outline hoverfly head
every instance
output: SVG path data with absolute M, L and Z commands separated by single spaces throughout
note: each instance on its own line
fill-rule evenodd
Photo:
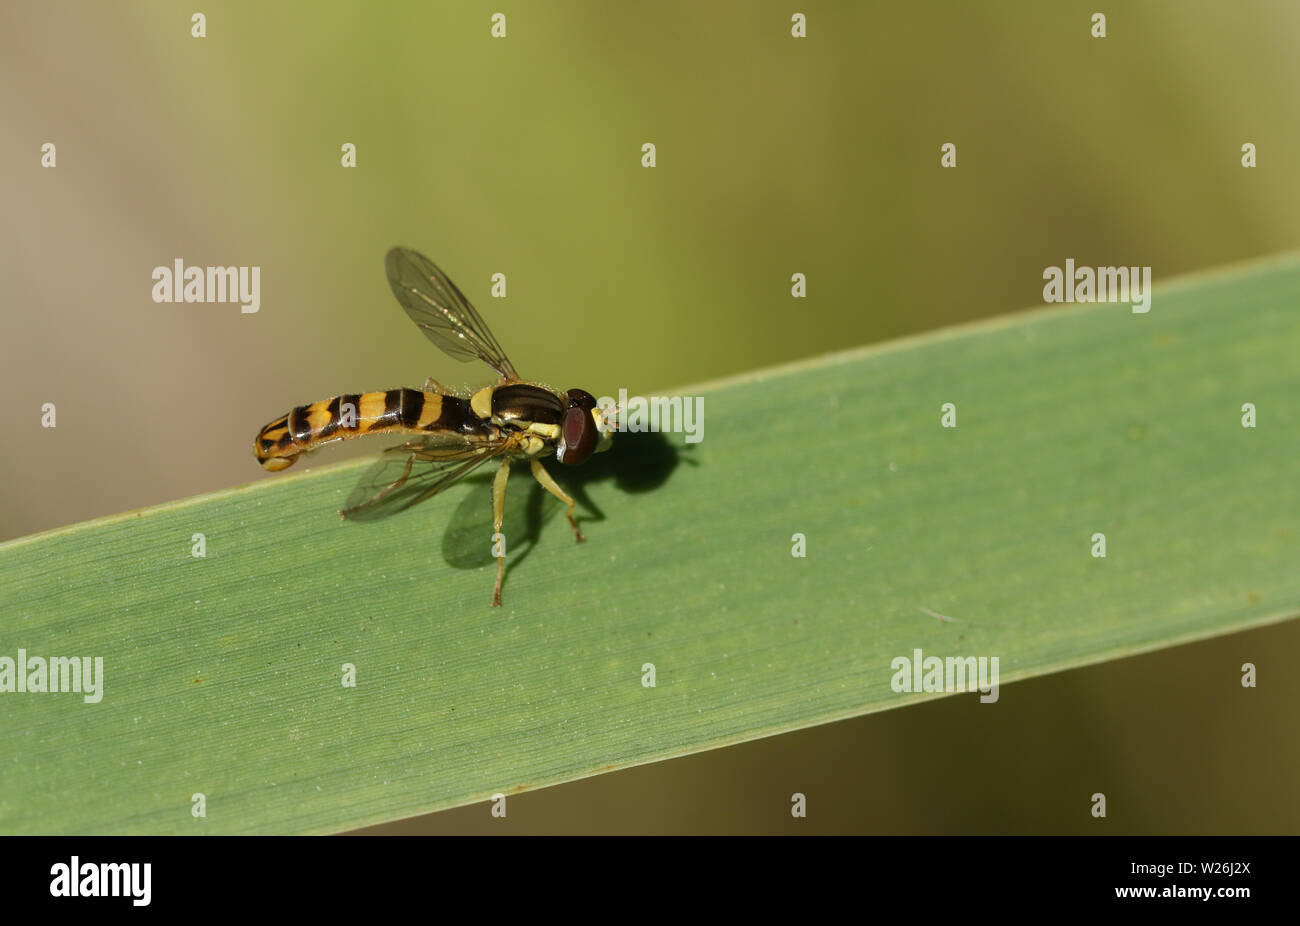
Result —
M 607 450 L 612 442 L 612 433 L 616 425 L 596 403 L 596 399 L 590 393 L 580 389 L 570 389 L 567 393 L 567 406 L 562 419 L 560 439 L 556 451 L 556 457 L 562 464 L 575 465 L 583 463 L 594 453 Z

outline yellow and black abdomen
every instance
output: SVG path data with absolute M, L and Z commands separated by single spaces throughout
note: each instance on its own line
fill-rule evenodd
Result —
M 265 426 L 255 439 L 254 452 L 259 463 L 268 471 L 280 471 L 292 465 L 300 454 L 314 449 L 324 443 L 379 433 L 398 432 L 418 432 L 442 429 L 463 432 L 473 427 L 474 419 L 467 400 L 454 396 L 403 388 L 392 390 L 340 396 L 299 407 Z

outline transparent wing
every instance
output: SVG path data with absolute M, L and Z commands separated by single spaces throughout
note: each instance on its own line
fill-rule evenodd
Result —
M 507 379 L 519 379 L 512 364 L 482 318 L 455 285 L 432 261 L 412 249 L 393 247 L 386 256 L 386 270 L 391 289 L 409 316 L 431 341 L 451 357 L 460 361 L 481 360 Z
M 460 480 L 484 463 L 501 455 L 510 445 L 509 440 L 467 442 L 462 440 L 458 442 L 433 435 L 414 439 L 387 449 L 381 459 L 366 471 L 349 496 L 341 515 L 348 520 L 378 520 L 405 510 L 439 493 Z

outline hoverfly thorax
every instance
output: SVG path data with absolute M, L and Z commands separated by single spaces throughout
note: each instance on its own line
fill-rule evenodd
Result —
M 546 425 L 558 425 L 566 408 L 563 400 L 553 392 L 540 386 L 524 383 L 515 383 L 492 388 L 490 399 L 490 420 L 501 422 L 525 422 Z

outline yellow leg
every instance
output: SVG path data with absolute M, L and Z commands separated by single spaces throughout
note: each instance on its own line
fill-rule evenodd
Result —
M 494 546 L 501 532 L 504 515 L 505 493 L 509 472 L 510 462 L 508 457 L 503 459 L 494 479 L 493 484 Z M 492 604 L 499 607 L 501 603 L 500 596 L 504 570 L 505 554 L 504 543 L 502 543 L 501 553 L 498 557 L 498 568 Z
M 580 542 L 585 539 L 578 527 L 573 514 L 575 507 L 575 501 L 566 493 L 560 487 L 538 459 L 534 457 L 530 462 L 532 474 L 537 481 L 550 493 L 561 501 L 567 506 L 566 515 L 575 535 L 576 541 Z
M 436 380 L 432 377 L 427 377 L 423 389 L 426 392 L 442 394 L 446 394 L 446 389 Z

